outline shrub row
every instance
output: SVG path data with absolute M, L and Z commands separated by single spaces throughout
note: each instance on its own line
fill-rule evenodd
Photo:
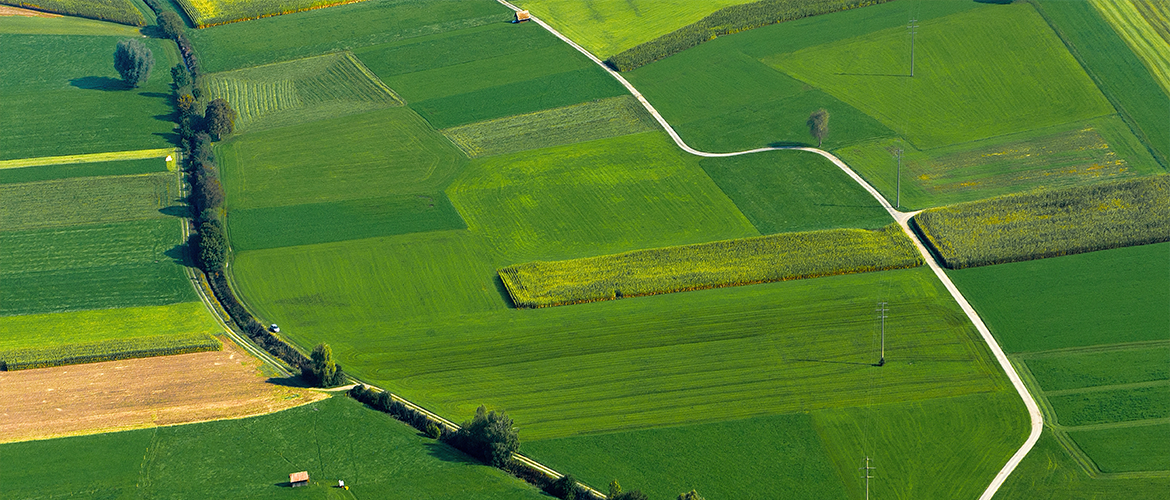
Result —
M 1052 257 L 1129 246 L 1170 241 L 1170 176 L 1161 175 L 1123 181 L 1011 195 L 927 210 L 914 217 L 913 224 L 948 268 L 955 269 Z
M 629 71 L 695 46 L 718 37 L 768 25 L 818 15 L 888 2 L 893 0 L 761 0 L 755 2 L 723 8 L 696 22 L 612 56 L 605 62 L 617 71 Z
M 95 342 L 70 344 L 50 347 L 41 347 L 18 349 L 0 352 L 0 371 L 11 371 L 138 358 L 222 350 L 222 343 L 212 335 L 204 334 L 195 335 L 118 339 Z
M 201 70 L 197 56 L 191 44 L 182 29 L 179 29 L 178 23 L 169 23 L 160 18 L 166 13 L 175 13 L 163 0 L 145 0 L 148 6 L 159 18 L 160 29 L 163 29 L 165 35 L 174 40 L 178 46 L 181 55 L 183 59 L 183 63 L 186 67 L 192 79 L 197 79 L 202 76 Z M 163 25 L 172 25 L 172 33 L 166 33 L 166 27 Z
M 517 307 L 544 307 L 656 294 L 892 269 L 915 267 L 923 262 L 913 243 L 895 223 L 879 230 L 841 229 L 780 234 L 751 238 L 637 251 L 620 254 L 553 262 L 532 262 L 501 269 L 498 273 Z
M 142 12 L 137 9 L 130 0 L 0 0 L 0 4 L 3 4 L 47 12 L 113 22 L 133 26 L 145 26 L 146 22 Z
M 428 433 L 433 438 L 439 438 L 444 434 L 455 432 L 452 428 L 441 422 L 432 419 L 424 413 L 409 407 L 401 401 L 394 399 L 389 391 L 376 391 L 364 385 L 360 384 L 350 389 L 349 395 L 355 399 L 378 410 L 389 414 L 399 420 L 410 425 L 421 432 Z M 439 435 L 432 434 L 434 427 L 439 429 Z
M 303 371 L 310 368 L 310 360 L 306 356 L 278 337 L 269 332 L 267 328 L 256 320 L 239 302 L 230 288 L 222 271 L 214 271 L 206 274 L 213 292 L 230 317 L 249 338 L 263 349 L 295 368 Z

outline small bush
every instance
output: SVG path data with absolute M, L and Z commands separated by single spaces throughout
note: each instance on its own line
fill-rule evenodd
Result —
M 433 439 L 438 439 L 442 436 L 442 432 L 440 428 L 437 423 L 432 421 L 427 424 L 426 431 L 427 436 Z
M 546 492 L 555 497 L 565 500 L 576 500 L 579 496 L 584 497 L 582 488 L 577 483 L 576 479 L 570 474 L 567 474 L 547 485 Z

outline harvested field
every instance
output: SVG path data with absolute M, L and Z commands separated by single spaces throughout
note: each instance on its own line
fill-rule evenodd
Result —
M 0 396 L 5 402 L 0 427 L 0 442 L 21 441 L 249 416 L 269 413 L 323 399 L 326 395 L 314 391 L 277 385 L 259 373 L 257 361 L 228 341 L 223 351 L 108 362 L 15 372 L 0 372 Z
M 7 5 L 0 5 L 0 17 L 9 17 L 13 16 L 30 17 L 46 17 L 50 18 L 57 17 L 62 17 L 62 15 L 39 11 L 20 8 Z

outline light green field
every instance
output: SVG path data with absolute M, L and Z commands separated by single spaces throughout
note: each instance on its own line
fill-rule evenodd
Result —
M 1136 0 L 1109 2 L 1098 0 L 1089 1 L 1097 11 L 1111 26 L 1141 60 L 1166 93 L 1170 94 L 1170 46 L 1170 7 L 1161 2 L 1147 2 Z
M 697 158 L 680 152 L 662 133 L 646 133 L 542 150 L 538 154 L 522 153 L 475 160 L 446 191 L 472 232 L 485 235 L 491 246 L 505 257 L 505 264 L 539 260 L 554 260 L 623 252 L 631 250 L 755 236 L 759 233 L 699 167 Z
M 237 130 L 241 132 L 292 125 L 324 118 L 333 118 L 403 104 L 400 99 L 349 52 L 343 52 L 215 74 L 207 77 L 206 84 L 210 97 L 226 99 L 237 113 Z
M 433 131 L 410 108 L 398 107 L 238 136 L 221 144 L 217 150 L 230 210 L 293 205 L 384 197 L 390 194 L 423 194 L 442 189 L 466 162 L 464 155 L 441 135 Z
M 34 314 L 11 316 L 0 316 L 0 351 L 4 351 L 28 347 L 54 347 L 77 343 L 136 338 L 166 337 L 200 333 L 215 334 L 222 332 L 216 322 L 200 302 L 186 302 L 162 306 L 131 307 L 80 311 L 50 314 Z
M 15 184 L 0 184 L 0 199 L 6 200 L 0 207 L 0 228 L 9 231 L 167 217 L 159 210 L 178 204 L 174 173 L 159 173 L 130 176 L 77 178 Z
M 902 207 L 919 209 L 1040 188 L 1070 187 L 1165 172 L 1117 115 L 1082 122 L 1068 124 L 923 151 L 902 139 L 888 138 L 865 142 L 839 149 L 835 152 L 889 199 L 895 198 L 897 187 L 896 150 L 903 150 L 901 177 Z
M 0 44 L 4 49 L 6 63 L 0 65 L 0 123 L 8 124 L 0 136 L 0 160 L 87 153 L 96 153 L 173 147 L 173 109 L 168 101 L 170 76 L 167 70 L 177 62 L 177 50 L 154 39 L 142 40 L 152 52 L 156 63 L 149 81 L 137 89 L 126 89 L 113 67 L 112 54 L 120 37 L 112 36 L 13 35 L 0 33 Z
M 633 96 L 621 96 L 564 107 L 492 120 L 447 129 L 440 131 L 472 158 L 491 156 L 602 139 L 654 130 L 658 125 Z
M 5 469 L 5 496 L 34 499 L 75 496 L 89 498 L 199 498 L 215 490 L 216 496 L 256 499 L 334 499 L 377 498 L 381 499 L 462 498 L 471 500 L 547 498 L 536 489 L 496 469 L 481 465 L 459 452 L 419 435 L 415 430 L 341 395 L 315 403 L 260 417 L 0 445 L 6 463 L 21 463 L 21 467 Z M 312 484 L 296 489 L 287 488 L 288 474 L 308 470 Z M 351 487 L 348 492 L 334 487 L 341 478 Z
M 921 22 L 916 41 L 915 77 L 909 77 L 909 42 L 905 27 L 893 28 L 854 38 L 766 58 L 764 62 L 825 91 L 878 119 L 921 150 L 1087 119 L 1112 113 L 1112 108 L 1030 3 L 1009 5 L 987 5 L 971 11 Z
M 140 37 L 140 28 L 96 20 L 66 16 L 53 18 L 13 16 L 3 18 L 0 22 L 0 33 L 9 34 L 48 35 L 78 35 Z
M 649 41 L 692 23 L 725 6 L 748 3 L 752 0 L 603 0 L 587 2 L 568 0 L 522 0 L 515 3 L 551 25 L 568 37 L 602 59 L 642 43 Z

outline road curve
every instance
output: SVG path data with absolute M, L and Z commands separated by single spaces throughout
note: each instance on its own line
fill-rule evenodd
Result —
M 1002 468 L 978 500 L 991 500 L 999 488 L 1038 441 L 1043 429 L 1043 417 L 1037 404 L 1004 352 L 976 312 L 939 265 L 915 232 L 909 226 L 909 219 L 918 212 L 902 212 L 893 207 L 879 192 L 838 157 L 822 149 L 807 147 L 767 147 L 728 153 L 710 153 L 697 150 L 687 145 L 673 128 L 636 88 L 621 75 L 588 51 L 538 18 L 532 15 L 531 20 L 583 54 L 603 69 L 628 90 L 660 124 L 680 149 L 694 155 L 705 157 L 729 157 L 778 150 L 799 150 L 817 154 L 831 161 L 874 197 L 914 242 L 925 261 L 975 326 L 1008 376 L 1027 408 L 1031 418 L 1031 431 L 1025 442 Z M 496 0 L 501 4 L 515 11 L 523 10 L 505 0 Z

